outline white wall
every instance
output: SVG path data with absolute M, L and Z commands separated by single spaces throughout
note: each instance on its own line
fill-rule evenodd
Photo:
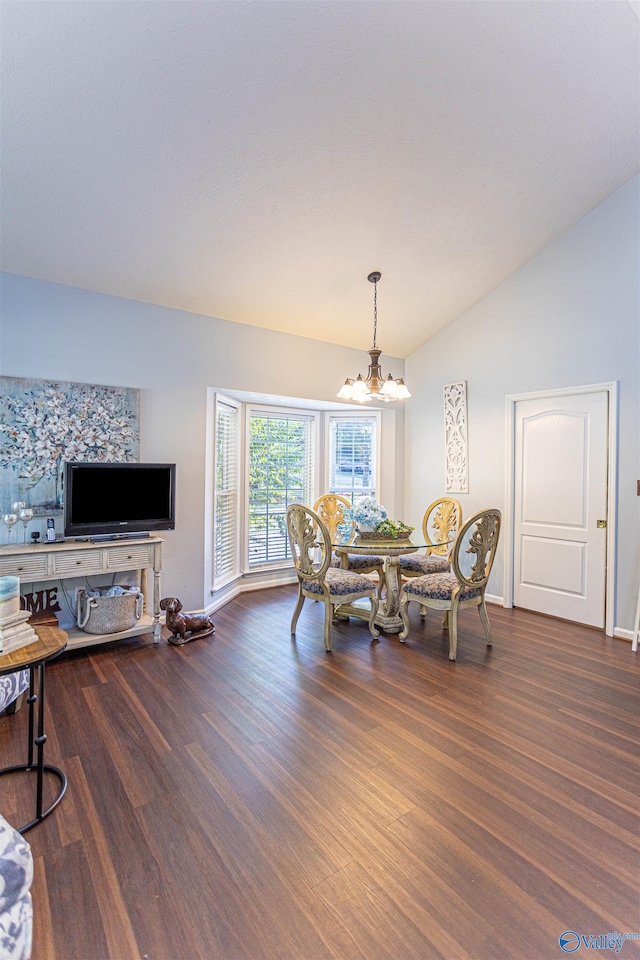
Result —
M 0 371 L 1 375 L 135 387 L 141 388 L 141 460 L 177 463 L 177 529 L 165 532 L 162 595 L 179 596 L 187 610 L 202 610 L 209 601 L 209 583 L 205 583 L 205 471 L 207 411 L 207 388 L 214 387 L 332 402 L 345 377 L 367 369 L 366 343 L 361 351 L 245 325 L 3 273 L 0 321 Z M 402 515 L 404 410 L 400 406 L 394 410 L 383 409 L 383 437 L 387 426 L 381 499 L 394 515 Z M 383 356 L 384 368 L 396 377 L 405 375 L 403 361 Z M 397 471 L 389 470 L 389 464 L 397 464 Z
M 618 576 L 615 624 L 620 629 L 631 630 L 638 587 L 639 502 L 635 483 L 640 475 L 639 456 L 640 309 L 639 304 L 639 178 L 635 177 L 415 353 L 406 361 L 406 378 L 414 397 L 406 406 L 406 514 L 417 527 L 426 505 L 444 491 L 444 435 L 442 386 L 466 379 L 468 388 L 469 454 L 469 494 L 460 496 L 465 517 L 486 506 L 505 507 L 505 395 L 531 391 L 611 381 L 620 381 L 618 516 Z M 503 595 L 503 541 L 496 562 L 488 592 Z

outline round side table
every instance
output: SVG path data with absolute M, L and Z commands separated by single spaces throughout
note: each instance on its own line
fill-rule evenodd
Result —
M 36 818 L 16 829 L 23 834 L 39 823 L 58 806 L 67 789 L 67 777 L 58 767 L 44 763 L 44 745 L 47 739 L 44 730 L 45 682 L 45 664 L 63 652 L 67 644 L 67 634 L 62 630 L 49 626 L 32 624 L 38 639 L 32 643 L 19 649 L 0 656 L 0 675 L 8 674 L 25 668 L 29 668 L 29 694 L 27 701 L 29 705 L 27 763 L 1 768 L 0 776 L 18 772 L 36 772 Z M 47 809 L 43 811 L 43 783 L 45 771 L 57 777 L 60 785 L 55 799 Z M 36 692 L 36 670 L 38 675 Z

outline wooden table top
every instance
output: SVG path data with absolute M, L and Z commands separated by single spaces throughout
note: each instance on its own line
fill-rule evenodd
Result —
M 66 632 L 56 627 L 34 624 L 33 628 L 38 636 L 35 641 L 18 649 L 5 654 L 0 654 L 0 675 L 13 672 L 51 659 L 63 651 L 66 647 L 68 638 Z

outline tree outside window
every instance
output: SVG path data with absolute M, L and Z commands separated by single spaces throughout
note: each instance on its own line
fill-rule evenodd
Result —
M 249 417 L 249 566 L 291 559 L 286 526 L 286 509 L 293 502 L 308 503 L 312 499 L 313 483 L 313 418 L 289 415 L 256 414 Z

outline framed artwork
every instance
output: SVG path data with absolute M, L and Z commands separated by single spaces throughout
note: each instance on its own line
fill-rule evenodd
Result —
M 138 389 L 32 379 L 0 377 L 0 508 L 7 511 L 13 501 L 21 500 L 34 509 L 34 516 L 52 515 L 63 511 L 63 473 L 65 461 L 122 462 L 135 462 L 139 460 L 140 434 L 140 393 Z
M 445 485 L 446 492 L 468 493 L 468 443 L 466 389 L 466 380 L 444 386 L 445 455 Z

